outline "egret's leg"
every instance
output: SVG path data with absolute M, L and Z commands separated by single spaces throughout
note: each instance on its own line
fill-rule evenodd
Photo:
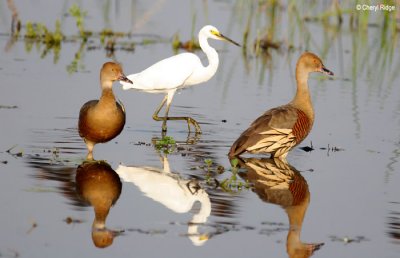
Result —
M 168 92 L 167 98 L 167 102 L 165 114 L 163 123 L 162 128 L 162 129 L 165 133 L 167 130 L 167 126 L 166 124 L 169 119 L 168 115 L 170 107 L 172 100 L 173 94 L 174 94 L 173 92 L 171 97 L 169 93 Z
M 160 111 L 164 105 L 167 100 L 167 97 L 169 96 L 166 95 L 154 113 L 152 117 L 153 117 L 153 119 L 157 121 L 161 121 L 165 119 L 163 117 L 159 117 L 158 115 Z
M 170 117 L 168 116 L 170 107 L 173 97 L 175 93 L 175 90 L 172 91 L 168 92 L 168 94 L 166 95 L 161 103 L 153 115 L 153 119 L 157 121 L 163 121 L 162 130 L 164 132 L 166 132 L 167 128 L 166 124 L 168 119 L 169 120 L 186 120 L 188 125 L 188 129 L 190 133 L 191 130 L 190 125 L 194 125 L 196 134 L 201 134 L 201 129 L 197 121 L 190 117 Z M 167 103 L 166 107 L 165 116 L 163 117 L 159 117 L 158 114 L 162 108 L 165 104 L 166 101 Z
M 166 95 L 156 110 L 153 115 L 153 119 L 157 121 L 163 121 L 162 130 L 163 134 L 164 133 L 167 131 L 166 124 L 166 117 L 159 117 L 158 115 L 160 111 L 166 102 L 168 98 L 168 95 Z

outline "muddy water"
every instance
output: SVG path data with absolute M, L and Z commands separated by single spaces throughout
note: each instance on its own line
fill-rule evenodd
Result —
M 79 109 L 84 102 L 99 96 L 98 72 L 103 62 L 110 60 L 97 37 L 83 46 L 76 72 L 69 73 L 68 69 L 81 46 L 80 41 L 63 42 L 58 60 L 51 49 L 45 56 L 43 44 L 33 45 L 30 52 L 21 38 L 10 45 L 9 29 L 11 16 L 4 2 L 0 7 L 1 46 L 0 65 L 1 82 L 0 106 L 0 156 L 1 186 L 0 255 L 7 257 L 70 257 L 74 256 L 97 257 L 122 256 L 217 257 L 296 257 L 294 253 L 306 253 L 311 247 L 319 248 L 314 257 L 397 257 L 400 250 L 400 204 L 399 179 L 400 129 L 399 46 L 382 39 L 383 29 L 377 16 L 376 26 L 369 26 L 367 35 L 349 29 L 347 24 L 340 30 L 318 23 L 306 23 L 303 29 L 291 24 L 285 11 L 276 38 L 289 40 L 288 34 L 294 26 L 293 40 L 294 50 L 288 51 L 285 43 L 280 51 L 271 50 L 269 58 L 257 56 L 250 50 L 245 58 L 240 48 L 221 42 L 210 42 L 220 53 L 220 67 L 216 76 L 208 82 L 176 94 L 170 113 L 179 116 L 191 116 L 200 122 L 203 132 L 201 136 L 188 135 L 186 125 L 181 122 L 168 122 L 168 132 L 177 142 L 177 147 L 166 154 L 156 149 L 153 142 L 161 137 L 161 124 L 152 120 L 151 116 L 163 96 L 136 92 L 125 92 L 115 84 L 114 91 L 125 105 L 127 112 L 127 122 L 123 133 L 109 143 L 96 146 L 94 155 L 100 167 L 111 167 L 104 175 L 95 170 L 84 170 L 85 147 L 76 130 Z M 127 74 L 136 72 L 173 53 L 170 36 L 179 31 L 182 41 L 190 38 L 192 18 L 196 17 L 196 31 L 204 24 L 213 23 L 225 34 L 241 42 L 249 8 L 240 1 L 234 3 L 215 1 L 203 2 L 189 1 L 179 8 L 185 12 L 174 16 L 178 3 L 169 1 L 97 2 L 85 2 L 81 9 L 88 10 L 85 26 L 96 32 L 108 26 L 117 31 L 132 32 L 134 36 L 118 40 L 137 43 L 156 38 L 156 44 L 137 44 L 134 51 L 116 50 L 113 57 L 123 64 Z M 232 142 L 255 118 L 267 109 L 289 101 L 295 90 L 294 69 L 298 57 L 305 48 L 321 56 L 326 66 L 336 73 L 330 80 L 314 74 L 309 80 L 316 116 L 313 130 L 300 147 L 313 145 L 314 150 L 308 153 L 297 147 L 288 156 L 289 165 L 274 164 L 267 160 L 248 160 L 234 182 L 255 185 L 252 189 L 233 187 L 230 192 L 217 184 L 232 178 L 227 153 Z M 60 19 L 66 35 L 77 35 L 74 19 L 65 15 L 70 3 L 49 5 L 51 1 L 43 1 L 33 4 L 28 1 L 18 7 L 20 19 L 44 23 L 53 30 L 56 19 Z M 92 187 L 114 203 L 106 217 L 105 229 L 93 228 L 96 201 L 88 194 Z M 256 15 L 251 34 L 254 38 L 269 20 Z M 79 165 L 81 172 L 97 176 L 98 182 L 91 184 L 76 174 Z M 293 182 L 297 185 L 295 192 L 279 190 Z M 279 180 L 261 176 L 272 172 L 281 175 Z M 53 11 L 45 15 L 41 13 L 45 6 Z M 208 169 L 204 160 L 210 160 L 214 163 Z

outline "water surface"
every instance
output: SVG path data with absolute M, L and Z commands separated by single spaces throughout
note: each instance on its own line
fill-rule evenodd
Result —
M 332 17 L 327 25 L 322 21 L 297 22 L 290 3 L 283 3 L 272 16 L 271 5 L 234 1 L 89 1 L 81 4 L 81 9 L 88 12 L 85 22 L 86 29 L 98 32 L 105 28 L 128 33 L 130 37 L 117 38 L 117 49 L 110 58 L 99 37 L 91 37 L 85 44 L 79 38 L 63 42 L 59 53 L 39 43 L 30 44 L 21 36 L 12 42 L 10 34 L 11 15 L 6 3 L 0 4 L 1 56 L 0 133 L 1 211 L 0 255 L 7 257 L 79 256 L 92 257 L 126 256 L 217 257 L 295 257 L 287 245 L 293 238 L 293 224 L 301 232 L 298 248 L 304 251 L 304 243 L 324 244 L 313 255 L 317 257 L 397 257 L 399 252 L 400 218 L 399 166 L 400 144 L 400 94 L 398 33 L 388 29 L 382 19 L 382 13 L 371 13 L 370 24 L 365 30 L 350 27 L 348 15 L 340 28 Z M 195 34 L 205 24 L 213 24 L 229 37 L 243 43 L 243 34 L 249 20 L 250 30 L 247 53 L 231 44 L 209 41 L 220 53 L 220 66 L 217 75 L 206 83 L 179 92 L 174 99 L 170 114 L 180 116 L 191 116 L 200 122 L 203 132 L 201 136 L 188 135 L 184 122 L 168 122 L 168 135 L 177 140 L 177 147 L 167 154 L 156 149 L 153 142 L 161 137 L 161 124 L 152 120 L 151 115 L 164 96 L 123 90 L 115 84 L 114 90 L 127 109 L 127 121 L 124 131 L 109 143 L 96 146 L 94 158 L 108 163 L 122 181 L 121 192 L 106 219 L 106 227 L 114 236 L 113 241 L 107 240 L 107 248 L 96 248 L 92 235 L 94 208 L 77 191 L 76 171 L 86 157 L 86 148 L 76 129 L 78 113 L 82 104 L 99 96 L 99 69 L 103 63 L 112 59 L 122 63 L 127 74 L 137 72 L 159 60 L 173 55 L 172 36 L 178 32 L 183 42 L 191 38 L 193 20 Z M 278 185 L 297 178 L 302 186 L 301 198 L 290 199 L 284 192 L 273 192 L 274 196 L 293 201 L 281 202 L 264 198 L 259 188 L 225 191 L 215 183 L 231 178 L 230 165 L 226 155 L 231 144 L 254 119 L 267 109 L 288 102 L 295 91 L 294 69 L 297 59 L 305 49 L 314 52 L 322 58 L 326 67 L 336 73 L 331 79 L 315 74 L 309 80 L 316 116 L 313 130 L 303 143 L 288 155 L 289 167 L 276 165 L 288 178 L 274 183 Z M 67 15 L 71 2 L 36 1 L 16 3 L 23 25 L 27 21 L 43 23 L 52 31 L 58 18 L 64 33 L 71 38 L 79 34 L 74 19 Z M 251 46 L 258 34 L 269 33 L 282 45 L 279 50 L 269 49 L 268 54 L 257 55 Z M 298 11 L 300 17 L 315 16 L 328 7 L 323 4 Z M 130 168 L 152 179 L 135 181 L 121 172 L 121 167 Z M 294 206 L 305 211 L 301 225 L 290 223 L 289 217 Z M 268 181 L 251 176 L 250 172 L 237 177 L 237 182 L 256 184 Z M 175 189 L 175 207 L 156 183 Z M 134 43 L 134 50 L 121 49 L 122 43 Z M 268 162 L 254 161 L 258 168 L 271 167 Z M 315 150 L 306 152 L 299 148 L 312 145 Z M 157 188 L 163 200 L 150 193 Z M 225 168 L 224 173 L 218 173 L 217 165 Z M 208 171 L 205 160 L 211 160 L 212 164 Z M 355 12 L 353 6 L 343 6 Z

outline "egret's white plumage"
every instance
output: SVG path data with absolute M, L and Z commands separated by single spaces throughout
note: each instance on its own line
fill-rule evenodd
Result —
M 168 117 L 169 108 L 176 90 L 207 81 L 215 74 L 218 68 L 219 63 L 218 52 L 208 44 L 208 38 L 219 40 L 225 40 L 237 45 L 237 43 L 224 36 L 214 26 L 208 25 L 202 28 L 199 33 L 199 45 L 208 58 L 208 65 L 204 66 L 198 56 L 192 53 L 183 53 L 162 60 L 139 73 L 133 74 L 127 76 L 134 84 L 129 84 L 121 82 L 124 90 L 133 89 L 153 93 L 165 93 L 167 94 L 154 114 L 153 118 L 159 121 L 163 121 L 163 131 L 166 131 L 166 120 L 187 120 L 190 131 L 190 122 L 194 125 L 197 133 L 201 132 L 199 125 L 195 120 L 189 117 Z M 164 117 L 158 117 L 158 113 L 167 101 L 166 113 Z
M 134 81 L 134 84 L 122 83 L 124 90 L 133 89 L 139 90 L 151 93 L 168 93 L 170 90 L 182 88 L 186 86 L 200 83 L 207 80 L 194 80 L 194 76 L 196 68 L 202 66 L 200 59 L 194 53 L 183 53 L 160 61 L 141 72 L 136 74 L 128 75 L 127 78 Z M 174 68 L 175 74 L 171 74 L 171 68 Z M 218 59 L 217 61 L 216 69 L 218 65 Z M 171 66 L 171 62 L 175 64 Z

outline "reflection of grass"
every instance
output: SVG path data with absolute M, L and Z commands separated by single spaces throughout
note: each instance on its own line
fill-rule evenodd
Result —
M 187 51 L 193 52 L 194 51 L 200 49 L 200 46 L 195 33 L 196 15 L 195 13 L 192 18 L 192 22 L 191 39 L 185 42 L 182 42 L 178 33 L 177 33 L 173 36 L 172 45 L 173 50 L 177 53 L 179 49 L 184 49 Z
M 74 58 L 71 63 L 67 66 L 67 70 L 69 74 L 75 73 L 79 71 L 80 70 L 84 69 L 84 68 L 83 64 L 79 65 L 80 60 L 81 60 L 85 45 L 86 45 L 86 41 L 82 41 L 80 45 L 80 47 L 76 53 L 75 52 Z
M 84 11 L 80 9 L 80 8 L 77 4 L 73 4 L 68 10 L 70 15 L 75 18 L 77 28 L 78 28 L 81 39 L 82 38 L 86 41 L 88 37 L 92 35 L 92 34 L 90 31 L 86 31 L 84 27 L 84 20 L 87 15 L 87 11 Z
M 134 50 L 136 44 L 147 45 L 157 43 L 162 40 L 158 37 L 149 35 L 137 42 L 129 40 L 132 35 L 130 33 L 114 31 L 108 28 L 105 28 L 99 32 L 94 32 L 85 28 L 85 20 L 88 15 L 88 11 L 82 10 L 77 4 L 73 4 L 68 10 L 69 15 L 74 19 L 78 31 L 78 35 L 65 35 L 62 30 L 61 22 L 58 19 L 55 24 L 55 30 L 51 32 L 46 25 L 32 21 L 28 21 L 24 24 L 18 25 L 16 30 L 12 27 L 12 39 L 6 49 L 11 48 L 14 43 L 20 39 L 24 40 L 26 52 L 30 53 L 34 45 L 38 51 L 41 51 L 41 57 L 45 58 L 52 50 L 54 54 L 54 63 L 57 63 L 59 59 L 62 43 L 70 43 L 81 42 L 80 47 L 67 69 L 70 74 L 79 71 L 80 66 L 79 63 L 83 55 L 84 51 L 93 49 L 104 48 L 108 57 L 113 58 L 115 50 L 120 50 L 130 52 Z M 96 39 L 100 41 L 100 48 L 96 44 Z M 126 41 L 117 41 L 122 38 Z M 20 32 L 20 27 L 25 30 Z
M 44 24 L 38 23 L 33 23 L 28 21 L 25 26 L 26 28 L 24 37 L 26 45 L 25 46 L 27 53 L 32 49 L 33 44 L 35 44 L 39 47 L 44 46 L 41 56 L 43 59 L 47 55 L 50 50 L 54 50 L 54 64 L 58 61 L 61 48 L 61 43 L 64 38 L 64 36 L 61 30 L 61 25 L 59 20 L 57 20 L 55 26 L 55 31 L 50 31 Z

